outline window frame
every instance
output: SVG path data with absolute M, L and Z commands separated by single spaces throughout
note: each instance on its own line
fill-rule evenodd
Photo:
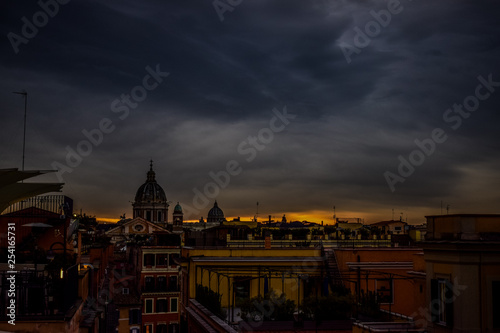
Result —
M 169 311 L 169 302 L 167 298 L 166 297 L 156 298 L 156 312 L 154 313 L 168 313 Z M 159 311 L 158 302 L 159 301 L 165 301 L 165 311 Z
M 169 300 L 169 313 L 178 313 L 179 311 L 178 307 L 179 303 L 178 301 L 178 297 L 171 297 Z M 172 303 L 175 299 L 175 311 L 172 311 Z
M 129 311 L 129 325 L 141 325 L 142 314 L 140 308 L 130 308 Z M 136 311 L 136 315 L 134 318 L 133 311 Z M 135 321 L 132 319 L 137 319 L 137 321 L 136 322 L 132 322 Z M 138 326 L 139 331 L 140 333 L 140 326 Z
M 156 263 L 156 257 L 154 253 L 144 253 L 143 256 L 143 267 L 155 267 Z M 148 259 L 148 260 L 145 258 L 152 258 L 152 260 Z M 150 263 L 152 264 L 147 264 Z
M 453 286 L 449 278 L 436 278 L 431 280 L 431 302 L 432 322 L 438 325 L 447 327 L 452 329 L 454 320 L 453 316 L 454 314 L 453 305 L 455 298 L 453 291 Z M 434 307 L 437 306 L 437 309 Z M 437 310 L 437 313 L 434 312 Z
M 152 323 L 148 323 L 143 325 L 144 329 L 144 332 L 147 333 L 148 331 L 146 327 L 148 327 L 148 326 L 152 328 L 150 329 L 149 333 L 154 333 L 154 326 L 156 326 Z
M 155 309 L 154 308 L 154 298 L 147 298 L 145 299 L 144 300 L 144 314 L 153 314 Z M 148 305 L 147 307 L 148 301 L 152 302 L 151 303 L 151 312 L 148 312 Z
M 156 280 L 154 275 L 146 275 L 148 276 L 144 276 L 144 291 L 147 292 L 154 292 L 156 289 Z

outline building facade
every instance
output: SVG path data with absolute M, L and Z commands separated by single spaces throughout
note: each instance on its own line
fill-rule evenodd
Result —
M 423 243 L 427 276 L 427 318 L 429 332 L 439 333 L 444 332 L 468 332 L 472 333 L 487 332 L 500 332 L 500 215 L 474 214 L 456 214 L 450 215 L 427 216 L 427 230 L 426 239 Z

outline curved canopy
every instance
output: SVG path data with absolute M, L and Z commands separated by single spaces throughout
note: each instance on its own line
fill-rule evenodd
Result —
M 60 192 L 64 183 L 18 183 L 20 181 L 51 172 L 55 172 L 55 170 L 42 170 L 20 171 L 16 168 L 9 169 L 0 169 L 0 213 L 12 204 L 31 197 L 50 192 Z

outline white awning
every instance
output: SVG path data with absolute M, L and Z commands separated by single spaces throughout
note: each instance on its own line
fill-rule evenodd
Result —
M 22 200 L 49 192 L 60 192 L 64 183 L 18 183 L 20 181 L 51 172 L 55 172 L 55 170 L 40 170 L 20 171 L 16 168 L 9 169 L 0 169 L 0 212 L 4 211 L 7 207 Z

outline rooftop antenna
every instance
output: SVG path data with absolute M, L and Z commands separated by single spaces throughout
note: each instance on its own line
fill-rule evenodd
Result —
M 450 205 L 448 203 L 446 207 L 447 215 L 449 214 Z
M 257 200 L 256 205 L 256 215 L 255 220 L 257 223 L 258 213 L 259 203 Z
M 336 221 L 336 208 L 337 207 L 333 206 L 333 214 L 334 212 L 333 217 L 335 223 Z
M 24 171 L 25 159 L 25 151 L 26 131 L 26 123 L 27 107 L 27 103 L 28 93 L 24 90 L 23 90 L 19 92 L 13 92 L 14 94 L 18 94 L 23 95 L 25 100 L 24 117 L 24 125 L 23 144 L 22 164 L 22 171 Z

